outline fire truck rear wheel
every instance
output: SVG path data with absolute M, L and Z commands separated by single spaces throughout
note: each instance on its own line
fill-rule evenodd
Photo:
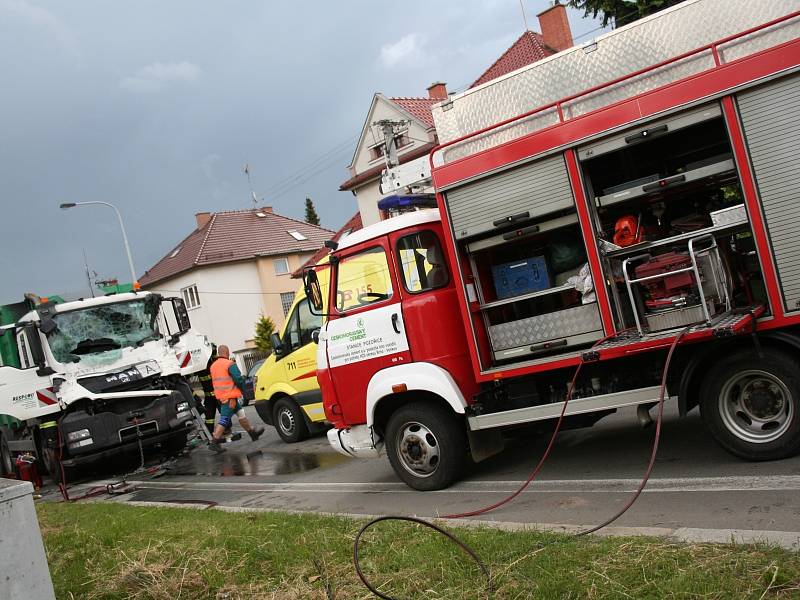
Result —
M 764 348 L 760 357 L 753 352 L 735 354 L 722 358 L 710 370 L 701 387 L 701 413 L 715 440 L 729 452 L 739 457 L 754 461 L 782 459 L 800 453 L 800 364 L 788 354 L 772 348 Z
M 273 416 L 273 421 L 277 432 L 283 441 L 287 443 L 293 443 L 301 441 L 307 438 L 309 433 L 302 411 L 296 402 L 288 398 L 280 398 L 275 405 Z
M 460 477 L 466 465 L 468 456 L 466 436 L 463 427 L 459 424 L 451 411 L 441 406 L 427 402 L 413 402 L 398 409 L 389 419 L 386 432 L 386 445 L 388 457 L 394 471 L 406 484 L 415 489 L 424 491 L 444 489 Z

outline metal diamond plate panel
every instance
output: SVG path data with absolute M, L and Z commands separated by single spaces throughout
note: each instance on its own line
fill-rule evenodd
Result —
M 730 62 L 754 53 L 800 37 L 800 20 L 791 20 L 737 39 L 719 46 L 719 51 L 722 62 Z
M 622 332 L 616 337 L 602 343 L 592 349 L 600 351 L 612 348 L 617 348 L 641 342 L 673 338 L 681 328 L 677 328 L 672 330 L 649 333 L 640 336 L 636 331 Z M 725 329 L 735 329 L 752 318 L 751 314 L 729 313 L 716 318 L 711 325 L 704 323 L 697 324 L 689 328 L 689 332 L 692 333 Z
M 462 157 L 470 155 L 481 150 L 495 146 L 555 124 L 559 121 L 556 109 L 549 109 L 499 128 L 444 149 L 441 154 L 442 160 L 437 162 L 450 162 Z
M 492 326 L 488 328 L 492 346 L 495 351 L 548 341 L 600 330 L 602 326 L 596 302 L 564 310 Z
M 800 9 L 800 0 L 691 0 L 601 36 L 593 46 L 575 47 L 453 97 L 452 102 L 432 107 L 439 140 L 443 143 L 588 89 Z M 713 65 L 709 54 L 705 53 L 575 101 L 569 105 L 565 118 L 573 118 L 578 115 L 706 69 Z M 769 35 L 753 36 L 749 43 L 731 44 L 724 55 L 728 61 L 751 53 L 797 33 L 785 32 L 794 22 L 790 22 Z M 487 135 L 470 147 L 468 153 L 530 133 L 551 123 L 546 119 L 534 119 L 519 126 L 510 126 L 497 136 Z M 451 148 L 447 157 L 439 157 L 439 161 L 450 161 L 462 154 Z

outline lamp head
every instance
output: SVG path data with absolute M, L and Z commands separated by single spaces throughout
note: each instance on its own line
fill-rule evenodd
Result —
M 61 205 L 60 203 L 60 208 L 65 210 L 76 206 L 76 203 L 62 203 Z

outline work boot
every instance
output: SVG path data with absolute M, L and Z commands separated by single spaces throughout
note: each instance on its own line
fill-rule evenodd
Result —
M 264 428 L 260 428 L 258 429 L 254 429 L 249 432 L 252 441 L 256 441 L 263 434 L 265 430 Z
M 224 448 L 222 448 L 218 441 L 212 441 L 208 443 L 208 448 L 212 451 L 216 453 L 222 453 L 226 451 Z

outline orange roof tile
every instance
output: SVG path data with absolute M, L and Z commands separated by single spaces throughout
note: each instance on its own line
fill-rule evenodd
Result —
M 334 241 L 338 241 L 347 235 L 363 228 L 360 212 L 356 212 L 331 238 Z M 323 246 L 299 268 L 292 273 L 292 278 L 301 278 L 303 270 L 318 263 L 328 252 L 327 248 Z
M 425 98 L 403 97 L 394 97 L 389 99 L 402 108 L 416 119 L 422 122 L 428 127 L 435 127 L 431 110 L 432 105 L 446 100 L 446 98 Z
M 231 262 L 261 256 L 282 255 L 300 252 L 313 252 L 319 249 L 325 241 L 330 238 L 333 231 L 274 213 L 269 208 L 216 212 L 202 228 L 196 229 L 146 272 L 140 279 L 142 286 L 148 286 L 198 266 Z M 289 230 L 298 231 L 306 240 L 297 240 L 290 234 Z
M 475 87 L 547 57 L 556 53 L 554 50 L 546 46 L 540 33 L 526 31 L 469 87 Z

